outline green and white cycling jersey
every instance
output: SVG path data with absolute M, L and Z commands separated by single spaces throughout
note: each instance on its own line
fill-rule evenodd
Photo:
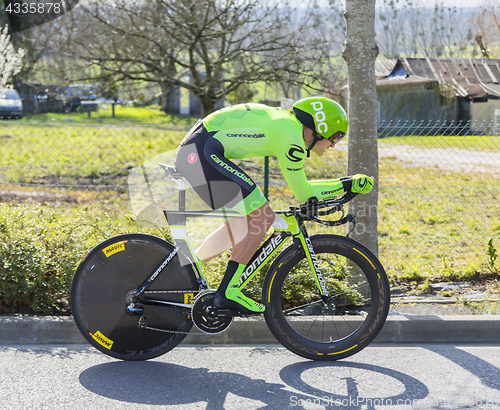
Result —
M 291 113 L 281 108 L 275 108 L 260 104 L 249 103 L 237 105 L 219 110 L 211 114 L 202 120 L 203 124 L 208 132 L 214 132 L 213 137 L 221 143 L 224 150 L 224 156 L 228 159 L 244 159 L 248 158 L 275 155 L 277 159 L 284 177 L 294 195 L 299 202 L 304 202 L 313 197 L 324 199 L 344 193 L 343 185 L 340 179 L 308 181 L 303 167 L 306 155 L 306 150 L 303 138 L 303 126 Z

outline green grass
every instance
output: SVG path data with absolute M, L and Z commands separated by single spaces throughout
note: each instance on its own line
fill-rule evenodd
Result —
M 425 167 L 381 157 L 379 161 L 379 187 L 378 222 L 380 259 L 386 268 L 388 275 L 396 282 L 421 284 L 428 280 L 432 282 L 455 280 L 473 280 L 494 277 L 499 273 L 498 262 L 494 269 L 490 268 L 492 250 L 488 248 L 489 238 L 493 238 L 493 243 L 500 250 L 500 175 L 496 174 L 445 171 L 435 166 Z M 318 179 L 331 175 L 340 176 L 346 174 L 347 154 L 331 150 L 324 162 L 310 161 L 305 168 L 309 178 Z M 485 147 L 481 137 L 436 137 L 437 147 L 445 147 L 449 138 L 452 146 L 471 149 L 481 149 Z M 293 195 L 288 187 L 270 187 L 273 208 L 282 209 L 293 203 Z M 393 137 L 391 141 L 396 151 L 398 146 L 407 144 L 424 145 L 435 137 Z M 345 227 L 327 228 L 310 223 L 310 233 L 325 232 L 345 234 Z M 487 137 L 496 142 L 496 151 L 500 151 L 500 139 Z M 272 174 L 277 175 L 279 171 L 275 166 Z
M 56 183 L 69 184 L 79 180 L 82 184 L 116 184 L 116 178 L 127 177 L 129 169 L 146 159 L 174 148 L 189 128 L 185 126 L 175 127 L 163 125 L 87 124 L 72 125 L 56 123 L 41 124 L 27 123 L 10 123 L 0 125 L 0 139 L 2 156 L 0 182 L 47 183 Z
M 115 114 L 116 118 L 112 118 L 112 112 L 109 104 L 108 108 L 99 110 L 99 115 L 95 111 L 91 113 L 91 118 L 88 118 L 88 113 L 80 111 L 69 113 L 49 113 L 32 115 L 28 114 L 20 120 L 14 121 L 24 123 L 60 123 L 103 124 L 127 124 L 136 123 L 142 125 L 191 125 L 199 118 L 195 116 L 184 116 L 172 114 L 167 114 L 161 111 L 159 106 L 137 107 L 119 105 L 115 106 Z
M 379 243 L 381 259 L 391 277 L 408 280 L 422 280 L 429 278 L 436 280 L 474 279 L 481 275 L 488 276 L 492 273 L 488 268 L 488 241 L 490 237 L 500 238 L 500 211 L 498 191 L 494 187 L 500 186 L 500 178 L 491 176 L 488 181 L 481 175 L 467 175 L 457 172 L 444 172 L 434 169 L 409 168 L 382 160 L 380 166 L 380 178 L 382 182 L 379 198 Z

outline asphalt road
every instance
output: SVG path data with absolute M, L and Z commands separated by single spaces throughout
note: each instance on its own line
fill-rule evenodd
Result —
M 461 171 L 475 173 L 500 173 L 500 151 L 488 150 L 481 150 L 447 147 L 442 148 L 436 147 L 430 147 L 414 145 L 397 145 L 389 144 L 379 141 L 378 146 L 379 156 L 392 158 L 410 167 L 437 167 L 446 170 Z M 347 142 L 337 144 L 336 149 L 347 152 Z
M 401 145 L 393 146 L 381 143 L 379 149 L 379 155 L 383 157 L 395 157 L 399 160 L 417 167 L 423 166 L 436 167 L 447 170 L 484 173 L 500 173 L 500 151 L 491 151 L 455 148 L 449 147 L 444 148 L 428 147 L 423 147 L 407 145 Z
M 5 409 L 219 409 L 384 409 L 498 409 L 500 401 L 500 346 L 473 346 L 431 345 L 409 346 L 371 346 L 347 360 L 328 363 L 307 361 L 275 345 L 227 347 L 180 347 L 157 359 L 145 362 L 122 362 L 111 359 L 91 348 L 84 346 L 39 345 L 35 346 L 0 346 L 0 404 Z

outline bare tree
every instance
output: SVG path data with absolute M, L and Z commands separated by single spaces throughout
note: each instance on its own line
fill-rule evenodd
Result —
M 408 5 L 405 8 L 397 7 L 393 0 L 381 0 L 381 7 L 378 11 L 377 16 L 381 26 L 377 36 L 378 38 L 378 42 L 385 56 L 392 59 L 399 57 L 402 43 L 407 29 Z
M 316 12 L 316 20 L 322 14 L 313 8 L 297 13 L 283 1 L 270 3 L 265 0 L 183 0 L 155 0 L 151 2 L 140 0 L 117 0 L 109 3 L 91 0 L 90 4 L 73 13 L 73 20 L 58 41 L 65 56 L 73 59 L 72 66 L 77 67 L 77 80 L 110 78 L 114 81 L 129 81 L 150 83 L 160 86 L 163 98 L 163 109 L 167 108 L 168 96 L 173 88 L 180 87 L 192 91 L 201 101 L 204 116 L 213 111 L 216 102 L 242 85 L 263 81 L 273 82 L 286 81 L 291 85 L 308 85 L 318 90 L 318 77 L 324 72 L 325 56 L 329 53 L 322 42 L 307 42 L 310 26 L 317 24 L 311 17 Z
M 485 0 L 482 4 L 471 17 L 470 21 L 474 29 L 475 34 L 474 38 L 475 42 L 475 50 L 479 49 L 479 55 L 487 55 L 494 58 L 500 56 L 500 7 L 497 2 L 490 0 Z
M 445 7 L 441 1 L 437 0 L 432 8 L 424 7 L 416 0 L 382 0 L 381 5 L 377 10 L 377 40 L 383 55 L 389 58 L 397 58 L 402 55 L 413 57 L 423 56 L 432 57 L 461 57 L 470 52 L 472 34 L 466 12 L 455 7 Z
M 354 211 L 357 217 L 358 224 L 353 236 L 378 255 L 377 220 L 378 183 L 377 118 L 377 97 L 375 71 L 375 60 L 378 54 L 379 50 L 375 40 L 375 0 L 346 0 L 346 7 L 347 35 L 342 52 L 343 56 L 347 63 L 348 73 L 348 111 L 349 123 L 348 148 L 348 174 L 364 173 L 375 178 L 375 185 L 369 194 L 357 196 L 350 204 L 350 211 Z

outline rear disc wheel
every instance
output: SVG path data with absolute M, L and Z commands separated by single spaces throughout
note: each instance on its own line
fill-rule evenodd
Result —
M 173 245 L 157 237 L 141 234 L 126 234 L 109 239 L 96 246 L 79 265 L 73 279 L 71 290 L 71 306 L 74 319 L 81 333 L 90 344 L 107 355 L 124 360 L 144 360 L 159 356 L 174 348 L 181 342 L 192 327 L 190 308 L 164 305 L 151 305 L 143 304 L 138 307 L 143 310 L 143 316 L 148 326 L 167 331 L 163 332 L 138 327 L 140 315 L 128 315 L 125 310 L 133 293 L 174 249 Z M 198 292 L 195 275 L 190 265 L 182 266 L 177 254 L 160 273 L 149 288 L 145 295 L 160 300 L 188 304 Z

